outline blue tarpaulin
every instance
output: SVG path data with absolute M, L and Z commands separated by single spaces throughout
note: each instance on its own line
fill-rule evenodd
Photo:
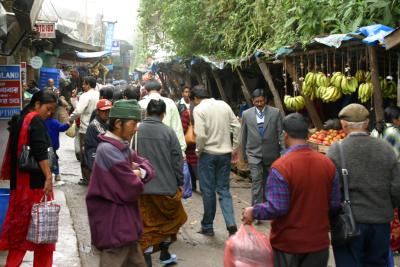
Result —
M 340 47 L 343 41 L 347 41 L 355 38 L 351 35 L 362 35 L 366 37 L 362 41 L 363 43 L 374 46 L 379 43 L 384 45 L 384 37 L 392 32 L 394 29 L 390 27 L 384 25 L 378 24 L 362 27 L 361 27 L 356 31 L 351 33 L 343 34 L 334 34 L 319 38 L 314 38 L 314 41 L 321 43 L 325 45 L 333 47 L 338 48 Z
M 376 25 L 372 25 L 364 27 L 359 28 L 356 32 L 356 34 L 361 34 L 367 37 L 362 40 L 362 42 L 373 46 L 379 43 L 383 45 L 384 45 L 384 37 L 391 33 L 395 29 L 393 28 L 379 24 L 374 24 Z
M 111 52 L 107 51 L 91 52 L 81 52 L 75 51 L 78 58 L 86 59 L 95 58 L 99 58 L 109 56 L 111 56 Z

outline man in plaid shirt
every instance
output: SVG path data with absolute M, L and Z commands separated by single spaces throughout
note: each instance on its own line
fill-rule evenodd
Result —
M 249 224 L 254 220 L 269 220 L 273 218 L 270 238 L 274 253 L 274 267 L 293 267 L 297 266 L 318 267 L 325 267 L 328 261 L 330 240 L 329 239 L 329 210 L 338 208 L 340 204 L 340 194 L 338 174 L 334 163 L 327 157 L 313 150 L 307 145 L 306 140 L 308 133 L 308 122 L 300 113 L 294 113 L 287 116 L 283 121 L 283 126 L 285 143 L 288 149 L 284 155 L 272 164 L 266 187 L 266 202 L 245 209 L 242 220 L 245 224 Z

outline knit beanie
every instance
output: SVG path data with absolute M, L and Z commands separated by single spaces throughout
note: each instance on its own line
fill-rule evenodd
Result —
M 137 101 L 138 100 L 117 100 L 113 105 L 113 106 L 110 111 L 109 117 L 111 118 L 128 119 L 132 119 L 138 121 L 142 120 L 141 119 L 141 109 Z

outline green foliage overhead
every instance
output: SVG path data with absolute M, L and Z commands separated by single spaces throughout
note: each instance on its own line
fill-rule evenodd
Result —
M 218 58 L 231 58 L 248 56 L 258 49 L 273 51 L 280 47 L 297 43 L 306 44 L 316 35 L 351 32 L 361 26 L 365 26 L 377 23 L 395 27 L 400 20 L 400 0 L 304 0 L 141 0 L 139 15 L 141 19 L 141 28 L 144 34 L 145 43 L 149 49 L 154 45 L 176 52 L 179 56 L 190 56 L 194 54 L 201 54 L 214 56 Z

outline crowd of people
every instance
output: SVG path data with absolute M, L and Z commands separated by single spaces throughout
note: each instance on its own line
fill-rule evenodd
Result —
M 268 105 L 264 89 L 255 89 L 252 94 L 253 107 L 243 112 L 240 121 L 226 102 L 211 97 L 203 85 L 182 88 L 182 98 L 175 102 L 162 92 L 162 86 L 156 79 L 150 79 L 143 85 L 127 85 L 123 88 L 116 88 L 110 84 L 100 86 L 93 76 L 82 78 L 80 93 L 78 81 L 75 88 L 65 90 L 56 88 L 50 78 L 47 87 L 41 90 L 31 80 L 24 94 L 27 104 L 21 113 L 10 121 L 10 135 L 1 174 L 1 179 L 11 179 L 10 204 L 0 238 L 0 249 L 9 251 L 6 266 L 19 266 L 27 249 L 34 251 L 34 266 L 51 266 L 55 244 L 33 244 L 26 239 L 32 205 L 41 201 L 44 194 L 52 198 L 53 173 L 56 181 L 61 179 L 58 164 L 53 168 L 49 164 L 48 148 L 52 146 L 56 156 L 60 146 L 59 134 L 73 125 L 80 140 L 80 161 L 82 177 L 79 184 L 88 187 L 86 199 L 92 242 L 101 252 L 100 266 L 152 266 L 152 254 L 160 251 L 159 261 L 167 265 L 177 262 L 177 255 L 169 251 L 187 217 L 182 201 L 184 160 L 188 163 L 193 191 L 200 190 L 203 202 L 203 215 L 198 233 L 209 237 L 213 237 L 217 198 L 223 215 L 228 236 L 235 235 L 237 229 L 230 187 L 231 156 L 239 150 L 249 167 L 251 183 L 251 205 L 242 212 L 242 223 L 249 224 L 272 220 L 270 237 L 275 267 L 327 267 L 330 244 L 329 232 L 331 219 L 341 213 L 343 198 L 343 173 L 349 174 L 349 196 L 357 230 L 357 237 L 347 243 L 333 244 L 336 267 L 367 266 L 386 267 L 391 257 L 390 241 L 392 235 L 392 250 L 400 249 L 400 234 L 394 234 L 400 227 L 398 220 L 393 221 L 400 201 L 400 177 L 398 161 L 400 153 L 400 108 L 390 107 L 385 110 L 386 125 L 378 138 L 369 135 L 369 112 L 360 104 L 351 104 L 343 108 L 339 114 L 341 125 L 347 136 L 342 142 L 334 144 L 325 155 L 315 151 L 307 144 L 310 123 L 303 115 L 296 113 L 283 117 L 279 110 Z M 24 145 L 29 145 L 33 156 L 42 170 L 36 173 L 19 171 L 18 158 Z M 186 142 L 191 130 L 195 136 L 195 142 Z

